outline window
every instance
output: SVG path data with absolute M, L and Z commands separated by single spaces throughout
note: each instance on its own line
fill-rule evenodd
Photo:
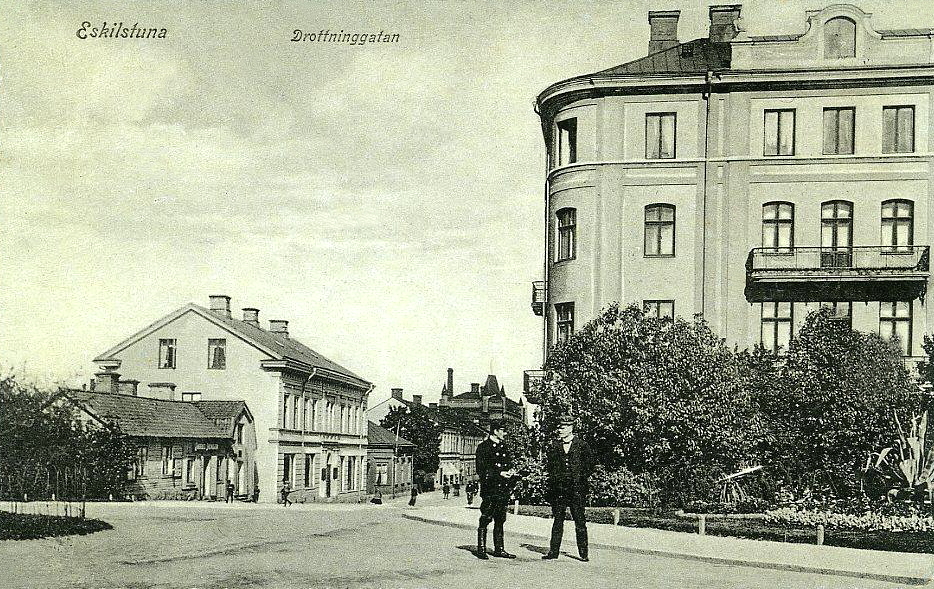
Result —
M 891 106 L 883 108 L 883 142 L 882 149 L 883 153 L 907 153 L 914 152 L 914 106 Z
M 853 205 L 848 201 L 829 201 L 821 204 L 821 267 L 845 268 L 851 266 L 852 254 L 850 249 L 852 245 Z
M 293 395 L 292 400 L 291 423 L 292 429 L 299 429 L 299 403 L 300 399 L 297 395 Z
M 555 304 L 556 322 L 556 342 L 560 344 L 564 343 L 570 338 L 574 331 L 574 302 L 564 303 Z
M 646 115 L 646 159 L 669 159 L 675 157 L 676 141 L 676 113 L 651 113 Z
M 162 475 L 173 475 L 172 462 L 172 447 L 169 445 L 162 445 Z
M 301 423 L 302 429 L 306 430 L 309 429 L 308 426 L 309 399 L 305 398 L 301 402 L 302 410 Z
M 309 488 L 312 484 L 311 477 L 313 470 L 313 464 L 314 454 L 305 454 L 305 458 L 304 483 L 304 487 Z
M 761 343 L 764 348 L 773 352 L 777 352 L 783 348 L 787 348 L 791 339 L 793 307 L 791 302 L 763 302 L 761 313 Z
M 236 426 L 236 444 L 243 444 L 243 436 L 244 424 L 239 422 Z
M 193 402 L 201 400 L 201 392 L 182 392 L 181 399 L 183 401 Z
M 911 348 L 912 324 L 912 302 L 880 302 L 880 334 L 883 338 L 892 339 L 897 336 L 903 356 L 909 356 Z
M 137 478 L 146 476 L 146 463 L 148 459 L 148 447 L 142 446 L 137 448 L 137 452 L 136 459 L 133 465 L 133 474 L 131 478 L 135 479 Z
M 794 155 L 795 145 L 795 110 L 790 109 L 764 111 L 764 156 L 775 156 Z
M 846 17 L 835 17 L 825 22 L 824 27 L 824 57 L 832 59 L 852 57 L 855 57 L 856 39 L 856 22 Z
M 674 300 L 644 300 L 643 303 L 644 314 L 648 317 L 663 319 L 674 319 Z
M 287 429 L 289 422 L 289 415 L 290 399 L 290 395 L 284 393 L 283 397 L 282 418 L 282 427 Z
M 561 166 L 571 164 L 577 161 L 577 118 L 569 118 L 557 123 L 558 145 L 558 165 Z
M 572 208 L 565 208 L 557 211 L 557 244 L 556 261 L 561 261 L 574 258 L 576 254 L 576 209 Z
M 890 251 L 909 251 L 913 241 L 913 202 L 905 200 L 890 200 L 882 202 L 881 217 L 881 244 L 888 247 Z
M 644 255 L 648 257 L 673 257 L 675 252 L 675 206 L 665 204 L 654 204 L 645 207 Z
M 176 368 L 176 339 L 159 339 L 159 349 L 158 368 Z
M 833 321 L 845 326 L 848 329 L 852 329 L 852 303 L 847 301 L 839 301 L 837 302 L 824 302 L 820 303 L 820 307 L 829 309 L 831 312 L 831 318 Z
M 823 154 L 854 154 L 854 146 L 855 108 L 851 107 L 844 108 L 824 108 L 823 113 Z
M 291 483 L 293 481 L 294 467 L 294 462 L 295 454 L 287 453 L 283 455 L 283 482 L 287 482 Z
M 208 339 L 208 346 L 209 362 L 208 369 L 219 369 L 221 370 L 226 368 L 226 339 Z
M 762 247 L 769 248 L 775 253 L 789 253 L 794 244 L 794 204 L 785 202 L 772 202 L 763 205 L 762 218 Z
M 186 458 L 185 463 L 185 485 L 191 485 L 195 484 L 195 458 Z

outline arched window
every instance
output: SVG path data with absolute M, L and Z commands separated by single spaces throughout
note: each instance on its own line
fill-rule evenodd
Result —
M 788 253 L 794 245 L 794 204 L 786 202 L 771 202 L 763 205 L 762 218 L 762 247 L 769 248 L 775 253 Z
M 913 203 L 907 200 L 899 199 L 883 201 L 881 209 L 881 244 L 892 251 L 907 251 L 913 243 Z
M 821 206 L 821 267 L 849 267 L 851 263 L 851 257 L 853 218 L 853 206 L 851 202 L 839 200 L 824 202 Z
M 852 19 L 842 16 L 829 19 L 824 25 L 824 57 L 833 59 L 840 58 L 855 57 L 856 51 L 856 23 Z
M 644 255 L 648 257 L 673 257 L 675 253 L 675 206 L 667 204 L 653 204 L 645 206 Z
M 576 254 L 576 209 L 572 208 L 564 208 L 557 211 L 556 215 L 557 219 L 557 226 L 556 261 L 561 261 L 574 258 Z

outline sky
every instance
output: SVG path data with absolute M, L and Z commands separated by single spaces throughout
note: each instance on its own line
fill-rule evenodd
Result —
M 236 318 L 242 307 L 259 307 L 261 321 L 287 319 L 292 336 L 376 384 L 369 405 L 387 397 L 392 386 L 436 400 L 451 366 L 459 392 L 495 373 L 511 397 L 519 397 L 523 371 L 541 365 L 541 321 L 530 310 L 531 281 L 542 278 L 544 144 L 533 98 L 551 83 L 644 56 L 648 40 L 647 10 L 681 9 L 680 40 L 706 36 L 708 2 L 652 0 L 386 1 L 98 2 L 16 2 L 4 7 L 0 30 L 0 369 L 43 381 L 78 385 L 94 373 L 92 358 L 153 321 L 191 301 L 207 307 L 209 294 L 229 294 Z M 805 12 L 832 2 L 759 0 L 743 3 L 743 23 L 750 34 L 796 33 L 805 30 Z M 853 2 L 873 15 L 875 28 L 934 26 L 926 0 Z M 296 31 L 398 32 L 399 43 L 353 45 L 289 41 Z M 166 28 L 166 39 L 78 39 L 83 21 Z

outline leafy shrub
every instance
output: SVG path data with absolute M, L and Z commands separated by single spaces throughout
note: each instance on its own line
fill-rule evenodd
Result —
M 610 470 L 602 465 L 598 465 L 589 480 L 590 484 L 590 493 L 589 500 L 591 506 L 610 506 L 651 507 L 655 505 L 656 485 L 649 475 L 635 475 L 623 466 Z
M 692 513 L 723 514 L 744 514 L 763 513 L 771 507 L 770 501 L 758 498 L 748 498 L 732 503 L 697 501 L 691 502 L 687 504 L 683 508 L 685 512 Z

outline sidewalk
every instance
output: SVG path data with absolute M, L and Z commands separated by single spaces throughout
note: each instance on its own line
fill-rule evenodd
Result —
M 600 559 L 600 549 L 701 561 L 711 563 L 843 576 L 915 585 L 927 585 L 934 577 L 934 555 L 888 552 L 803 544 L 772 542 L 698 535 L 641 528 L 634 528 L 590 523 L 588 527 L 592 558 Z M 472 529 L 477 527 L 478 509 L 460 506 L 427 506 L 406 511 L 402 517 L 437 524 Z M 541 542 L 546 548 L 553 520 L 529 516 L 515 516 L 510 512 L 506 525 L 507 538 L 521 536 Z M 569 523 L 565 533 L 564 550 L 575 554 L 573 523 Z

